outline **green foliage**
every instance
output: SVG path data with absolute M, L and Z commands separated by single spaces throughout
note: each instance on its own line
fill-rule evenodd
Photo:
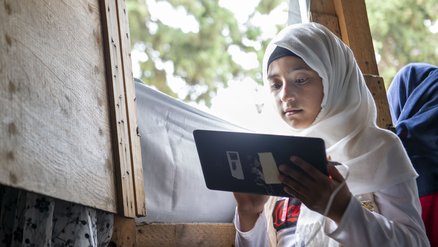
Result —
M 182 100 L 202 102 L 209 106 L 211 98 L 219 87 L 226 86 L 231 79 L 250 77 L 261 83 L 260 68 L 246 70 L 232 60 L 231 55 L 227 52 L 230 46 L 237 46 L 242 52 L 251 53 L 256 53 L 258 59 L 262 57 L 264 49 L 257 49 L 243 40 L 248 40 L 260 42 L 261 31 L 259 27 L 252 26 L 249 20 L 245 23 L 238 23 L 233 13 L 229 10 L 220 6 L 218 0 L 167 0 L 176 9 L 182 8 L 195 18 L 199 25 L 199 31 L 185 33 L 179 28 L 174 28 L 152 17 L 145 0 L 128 0 L 127 3 L 132 47 L 147 54 L 148 60 L 140 64 L 142 72 L 141 79 L 147 84 L 155 86 L 159 90 L 176 97 L 178 93 L 172 91 L 168 84 L 169 77 L 176 77 L 182 79 L 189 88 L 189 94 Z M 281 0 L 271 1 L 263 0 L 248 18 L 252 18 L 257 10 L 267 14 L 281 2 Z M 159 64 L 166 63 L 173 63 L 173 71 L 171 75 Z
M 389 85 L 396 72 L 402 67 L 410 62 L 427 62 L 433 64 L 438 64 L 438 33 L 434 33 L 427 27 L 426 23 L 433 23 L 438 21 L 438 4 L 436 0 L 388 0 L 384 1 L 378 0 L 366 0 L 368 16 L 376 52 L 380 55 L 381 59 L 378 65 L 381 75 L 385 81 L 385 85 Z
M 234 61 L 228 51 L 230 47 L 238 47 L 243 53 L 256 53 L 259 64 L 262 60 L 264 49 L 269 41 L 261 38 L 262 31 L 259 27 L 252 24 L 251 19 L 257 14 L 267 14 L 286 0 L 261 0 L 259 4 L 244 23 L 239 23 L 231 11 L 219 5 L 219 0 L 167 0 L 174 9 L 183 9 L 197 21 L 200 29 L 196 32 L 189 32 L 185 33 L 179 28 L 172 27 L 154 18 L 147 5 L 145 0 L 127 0 L 128 13 L 132 44 L 133 49 L 143 52 L 147 55 L 148 59 L 140 64 L 142 73 L 140 78 L 146 83 L 172 96 L 177 97 L 179 92 L 173 92 L 168 83 L 171 77 L 178 78 L 185 82 L 189 92 L 182 100 L 202 102 L 210 106 L 210 100 L 218 88 L 227 86 L 227 82 L 233 79 L 251 78 L 261 83 L 261 68 L 245 69 Z M 438 65 L 438 33 L 433 33 L 426 24 L 437 22 L 438 5 L 436 0 L 366 0 L 369 22 L 373 37 L 375 52 L 380 55 L 379 69 L 386 85 L 390 83 L 394 75 L 401 67 L 410 62 L 426 62 Z M 173 71 L 165 71 L 163 63 L 172 65 Z M 250 45 L 255 43 L 262 44 L 258 46 Z M 155 0 L 160 3 L 164 0 Z
M 269 1 L 261 1 L 259 5 L 256 10 L 257 11 L 262 14 L 269 14 L 271 11 L 273 9 L 279 5 L 281 3 L 285 1 L 283 0 L 271 0 Z

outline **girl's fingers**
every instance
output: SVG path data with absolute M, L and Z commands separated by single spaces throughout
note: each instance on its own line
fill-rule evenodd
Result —
M 300 190 L 301 191 L 304 189 L 303 185 L 293 178 L 292 177 L 286 176 L 280 174 L 279 176 L 280 180 L 285 187 L 289 187 L 296 191 Z
M 282 175 L 280 175 L 280 179 L 284 185 L 283 188 L 284 191 L 289 194 L 295 197 L 296 197 L 302 201 L 305 200 L 305 197 L 308 192 L 307 191 L 307 190 L 298 183 L 287 177 Z
M 341 183 L 344 179 L 343 177 L 336 168 L 335 166 L 329 165 L 328 168 L 328 172 L 329 174 L 332 178 L 333 179 L 338 182 Z
M 345 180 L 338 170 L 332 165 L 328 165 L 327 167 L 330 178 L 324 174 L 307 162 L 300 158 L 292 156 L 291 161 L 301 169 L 295 169 L 289 165 L 282 165 L 278 168 L 281 172 L 279 178 L 284 186 L 284 191 L 296 197 L 309 208 L 318 212 L 323 213 L 330 196 L 334 189 Z
M 283 169 L 290 171 L 285 175 L 280 174 L 279 177 L 280 180 L 284 186 L 284 191 L 296 197 L 302 201 L 307 200 L 307 197 L 311 194 L 315 184 L 309 177 L 302 173 L 289 168 L 285 165 L 283 165 L 284 167 Z
M 286 176 L 283 176 L 285 182 L 290 181 L 297 186 L 308 188 L 309 180 L 311 181 L 309 182 L 315 183 L 315 182 L 311 177 L 304 173 L 298 170 L 294 169 L 287 165 L 280 165 L 279 170 Z M 282 181 L 284 180 L 279 179 Z
M 314 167 L 307 162 L 300 158 L 296 156 L 292 156 L 290 159 L 292 163 L 296 164 L 302 170 L 311 178 L 315 181 L 320 181 L 318 180 L 322 179 L 321 175 L 326 176 Z
M 278 169 L 283 173 L 289 175 L 291 172 L 292 174 L 293 169 L 290 169 L 292 168 L 288 165 L 283 164 L 279 166 Z

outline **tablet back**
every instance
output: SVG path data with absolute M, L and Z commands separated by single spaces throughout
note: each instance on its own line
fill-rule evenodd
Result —
M 290 160 L 290 156 L 295 155 L 307 161 L 325 174 L 327 174 L 325 147 L 323 140 L 319 138 L 299 137 L 262 134 L 222 131 L 202 130 L 195 130 L 193 133 L 206 185 L 209 189 L 216 190 L 253 193 L 260 194 L 280 196 L 291 196 L 283 191 L 283 187 L 278 179 L 278 166 L 281 164 L 287 164 L 296 167 Z

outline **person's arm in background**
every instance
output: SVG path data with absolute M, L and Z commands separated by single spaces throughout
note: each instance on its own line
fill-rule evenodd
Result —
M 240 227 L 241 221 L 240 223 L 240 218 L 236 207 L 236 212 L 234 220 L 235 228 L 236 228 L 235 245 L 237 247 L 247 247 L 256 246 L 265 247 L 263 246 L 269 247 L 269 239 L 267 231 L 267 223 L 263 211 L 259 216 L 251 229 L 247 231 L 243 231 Z
M 236 237 L 235 241 L 236 247 L 251 246 L 269 246 L 268 241 L 266 217 L 264 215 L 263 210 L 265 204 L 269 198 L 269 196 L 250 194 L 233 192 L 237 204 L 234 222 L 236 230 Z

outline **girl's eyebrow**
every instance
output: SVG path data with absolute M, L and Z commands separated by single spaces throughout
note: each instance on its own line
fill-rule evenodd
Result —
M 307 71 L 311 71 L 311 69 L 305 66 L 300 66 L 302 65 L 295 67 L 289 69 L 287 73 L 289 74 L 296 71 L 303 70 Z M 274 73 L 272 74 L 268 74 L 267 79 L 270 80 L 280 75 L 278 74 L 280 73 Z
M 270 80 L 271 80 L 279 75 L 277 74 L 279 73 L 274 73 L 276 74 L 272 74 L 268 75 L 267 79 Z

